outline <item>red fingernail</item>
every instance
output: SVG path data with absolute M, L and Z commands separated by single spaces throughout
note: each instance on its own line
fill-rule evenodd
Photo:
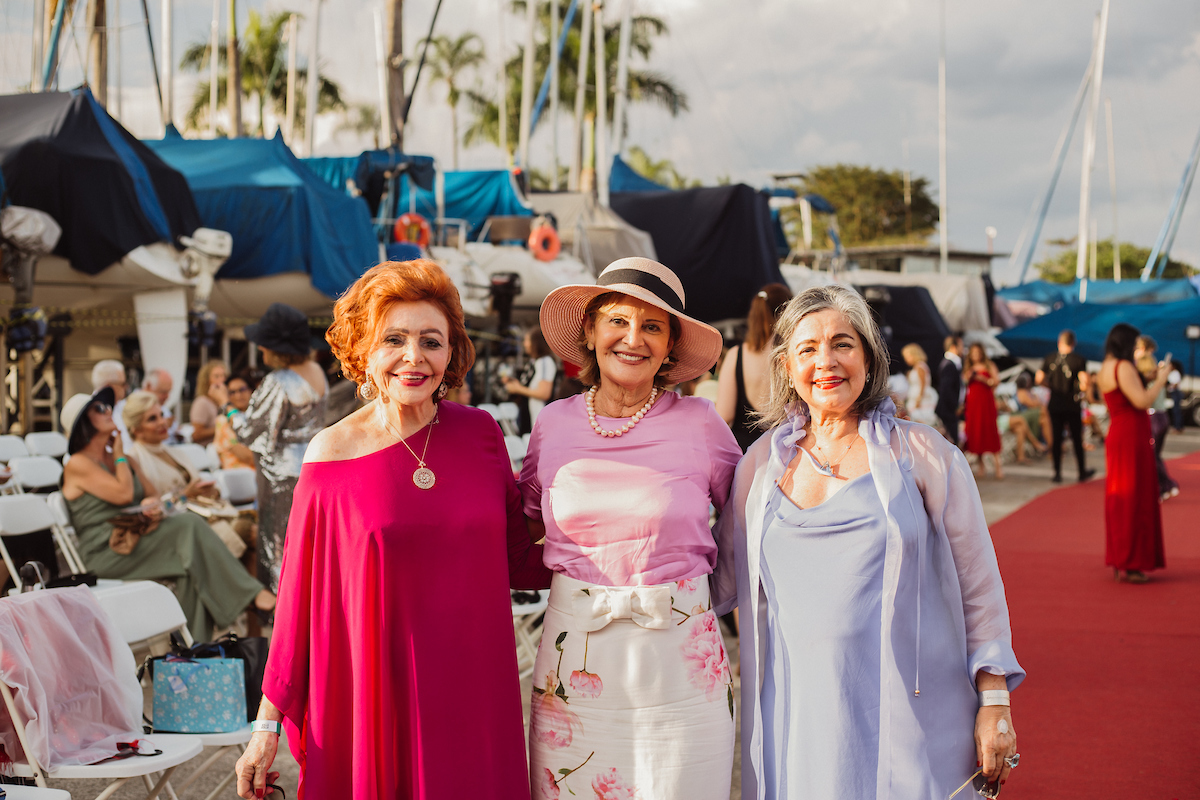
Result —
M 264 789 L 259 788 L 255 790 L 256 796 L 258 798 L 261 800 L 264 796 Z
M 982 766 L 981 762 L 979 761 L 977 761 L 977 768 Z

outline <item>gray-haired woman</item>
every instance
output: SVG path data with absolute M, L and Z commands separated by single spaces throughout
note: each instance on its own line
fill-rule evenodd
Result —
M 773 428 L 753 445 L 737 469 L 732 500 L 718 527 L 717 613 L 741 604 L 743 798 L 945 798 L 966 782 L 994 793 L 1018 760 L 1008 694 L 1025 676 L 1013 653 L 1004 591 L 974 480 L 962 454 L 931 427 L 895 419 L 887 384 L 889 356 L 866 303 L 850 289 L 831 285 L 801 292 L 783 311 L 776 329 L 781 342 L 772 352 L 771 398 L 762 416 Z

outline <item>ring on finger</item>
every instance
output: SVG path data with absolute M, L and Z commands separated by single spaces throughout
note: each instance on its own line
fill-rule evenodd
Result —
M 1013 753 L 1012 755 L 1004 758 L 1005 764 L 1011 769 L 1015 769 L 1019 765 L 1020 759 L 1020 753 Z

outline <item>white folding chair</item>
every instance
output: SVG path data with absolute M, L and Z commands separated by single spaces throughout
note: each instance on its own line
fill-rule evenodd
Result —
M 519 415 L 520 413 L 518 405 L 514 402 L 501 402 L 498 406 L 499 415 L 497 419 L 502 429 L 506 435 L 520 435 L 519 426 Z
M 254 508 L 257 497 L 257 486 L 255 470 L 247 468 L 235 468 L 233 469 L 220 469 L 214 472 L 213 476 L 221 495 L 239 510 Z
M 177 431 L 178 434 L 184 443 L 193 443 L 194 426 L 189 423 L 184 423 L 178 426 Z
M 25 435 L 25 442 L 30 455 L 39 455 L 60 458 L 68 451 L 68 439 L 60 432 L 32 432 Z
M 9 434 L 10 435 L 0 435 L 0 461 L 6 462 L 15 457 L 27 456 L 30 454 L 25 442 L 21 437 Z
M 198 472 L 206 472 L 214 468 L 210 461 L 208 453 L 203 446 L 191 443 L 169 445 L 167 449 L 172 455 L 190 465 Z
M 513 602 L 512 609 L 520 678 L 524 679 L 533 673 L 538 647 L 542 631 L 542 621 L 548 605 L 549 591 L 543 590 L 537 592 L 539 598 L 537 602 L 525 604 Z
M 514 473 L 519 473 L 521 468 L 522 463 L 527 451 L 526 443 L 521 436 L 505 435 L 504 440 L 509 457 Z
M 74 564 L 70 567 L 77 573 L 86 572 L 86 567 L 78 551 L 78 539 L 71 520 L 68 506 L 64 496 L 60 490 L 45 496 L 47 505 L 58 528 L 62 533 L 62 541 L 60 545 L 69 564 L 73 558 Z
M 115 623 L 122 636 L 134 651 L 149 650 L 155 640 L 172 632 L 178 631 L 188 646 L 194 642 L 186 624 L 186 618 L 174 594 L 163 585 L 148 581 L 135 581 L 112 587 L 98 588 L 92 591 L 103 609 Z M 169 795 L 175 800 L 197 779 L 230 751 L 243 752 L 251 736 L 248 722 L 242 730 L 226 733 L 208 733 L 188 734 L 197 738 L 205 748 L 216 748 L 177 788 L 168 782 L 165 787 Z M 205 799 L 213 800 L 224 790 L 236 776 L 232 769 Z
M 480 410 L 488 412 L 493 418 L 499 421 L 501 414 L 499 407 L 495 404 L 487 403 L 482 403 L 477 406 Z
M 68 540 L 64 531 L 58 526 L 45 497 L 34 494 L 0 496 L 0 554 L 18 590 L 23 586 L 19 576 L 19 566 L 14 563 L 4 543 L 4 537 L 21 535 L 49 529 L 55 542 L 62 551 L 69 569 L 76 573 L 84 571 L 82 563 L 72 543 Z
M 64 467 L 57 458 L 48 456 L 35 455 L 10 459 L 8 466 L 12 473 L 11 480 L 15 482 L 20 491 L 30 490 L 34 491 L 49 487 L 56 487 L 60 485 Z
M 205 448 L 211 469 L 215 471 L 222 468 L 219 452 L 218 452 L 215 444 L 211 442 L 205 446 Z
M 191 760 L 202 752 L 203 746 L 199 737 L 191 735 L 167 734 L 154 734 L 151 740 L 155 748 L 163 752 L 150 758 L 129 758 L 89 765 L 67 766 L 48 771 L 37 760 L 26 734 L 27 720 L 23 718 L 15 702 L 11 688 L 0 681 L 0 691 L 25 757 L 25 763 L 17 761 L 19 754 L 13 754 L 12 774 L 18 777 L 34 779 L 38 788 L 49 791 L 46 780 L 107 780 L 111 782 L 96 796 L 95 800 L 106 800 L 133 778 L 141 777 L 147 788 L 146 800 L 154 800 L 169 784 L 169 778 L 177 766 Z M 55 730 L 69 729 L 75 720 L 51 720 L 46 721 Z M 39 646 L 46 646 L 50 640 L 38 637 L 35 641 Z M 39 795 L 50 800 L 50 795 Z
M 71 794 L 66 790 L 9 784 L 3 786 L 7 800 L 71 800 Z

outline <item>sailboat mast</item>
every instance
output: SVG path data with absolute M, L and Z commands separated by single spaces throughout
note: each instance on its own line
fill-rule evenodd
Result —
M 525 47 L 523 55 L 518 149 L 523 178 L 523 188 L 527 193 L 530 188 L 530 161 L 529 157 L 533 95 L 534 54 L 535 40 L 536 12 L 537 3 L 533 0 L 527 0 L 526 11 Z
M 1113 216 L 1112 238 L 1114 282 L 1120 283 L 1121 279 L 1120 254 L 1120 247 L 1118 235 L 1118 211 L 1115 164 L 1115 149 L 1113 131 L 1112 109 L 1111 98 L 1105 98 L 1106 133 L 1108 156 L 1108 168 Z
M 938 113 L 939 141 L 939 238 L 940 249 L 939 271 L 944 274 L 948 272 L 948 224 L 947 201 L 947 148 L 946 115 L 946 61 L 945 30 L 946 0 L 941 0 L 939 7 L 940 12 Z
M 614 116 L 614 155 L 620 155 L 623 151 L 625 137 L 628 96 L 628 65 L 631 43 L 632 10 L 633 0 L 624 0 L 623 4 L 619 39 L 617 77 Z
M 1095 39 L 1096 54 L 1092 85 L 1092 95 L 1084 134 L 1081 176 L 1079 215 L 1077 237 L 1077 264 L 1076 277 L 1083 282 L 1087 278 L 1088 255 L 1088 240 L 1090 233 L 1090 183 L 1094 165 L 1097 119 L 1099 113 L 1109 8 L 1109 0 L 1103 0 Z M 1081 284 L 1081 303 L 1086 295 L 1086 285 Z
M 607 145 L 608 140 L 607 125 L 607 75 L 603 13 L 603 0 L 597 0 L 594 7 L 594 29 L 596 53 L 595 75 L 596 87 L 595 174 L 599 204 L 605 208 L 609 206 L 609 188 L 610 162 Z
M 582 11 L 580 43 L 577 67 L 577 78 L 573 124 L 572 155 L 568 185 L 569 191 L 581 191 L 581 177 L 583 157 L 583 148 L 584 112 L 586 103 L 588 63 L 589 59 L 592 18 L 591 0 L 582 0 Z
M 216 139 L 216 133 L 218 106 L 218 77 L 220 0 L 213 0 L 213 16 L 210 26 L 209 105 L 209 137 Z

